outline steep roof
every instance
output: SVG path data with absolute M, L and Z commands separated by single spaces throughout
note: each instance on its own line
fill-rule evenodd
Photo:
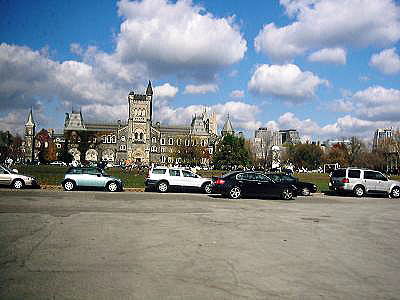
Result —
M 25 125 L 34 126 L 35 126 L 35 124 L 33 118 L 32 109 L 31 109 L 29 114 L 28 119 Z
M 146 95 L 153 95 L 153 92 L 151 82 L 149 79 L 148 85 L 146 91 Z
M 229 114 L 227 118 L 227 119 L 223 127 L 222 132 L 221 130 L 222 135 L 229 134 L 234 134 L 234 130 L 231 122 L 229 118 Z

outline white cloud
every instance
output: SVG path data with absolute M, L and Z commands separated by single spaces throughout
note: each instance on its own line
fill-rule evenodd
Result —
M 239 99 L 244 98 L 244 91 L 242 90 L 234 90 L 230 93 L 230 97 L 235 99 Z
M 394 0 L 281 0 L 280 2 L 285 8 L 289 16 L 295 18 L 294 22 L 286 26 L 278 27 L 273 23 L 266 24 L 256 37 L 254 42 L 256 50 L 265 54 L 277 61 L 290 61 L 294 56 L 302 54 L 308 50 L 324 48 L 342 47 L 347 48 L 351 46 L 361 47 L 371 45 L 390 45 L 396 43 L 400 38 L 400 31 L 399 8 Z
M 396 53 L 396 49 L 394 48 L 389 48 L 391 49 L 386 49 L 377 54 L 373 54 L 370 61 L 370 65 L 376 68 L 380 71 L 385 74 L 395 74 L 400 72 L 400 58 L 398 54 Z
M 257 106 L 237 101 L 230 101 L 225 103 L 221 103 L 206 107 L 208 112 L 214 111 L 216 114 L 219 127 L 222 128 L 228 114 L 236 131 L 244 131 L 253 135 L 253 131 L 261 126 L 261 122 L 257 121 L 257 115 L 260 111 Z M 199 105 L 193 105 L 185 107 L 181 107 L 175 108 L 165 102 L 160 106 L 156 108 L 155 115 L 155 121 L 159 121 L 166 124 L 189 124 L 195 114 L 201 114 L 206 106 Z
M 361 91 L 356 92 L 351 98 L 355 106 L 355 110 L 358 117 L 362 119 L 375 121 L 379 121 L 400 122 L 400 90 L 396 89 L 387 89 L 383 87 L 379 86 L 373 86 Z
M 199 94 L 214 93 L 218 91 L 218 86 L 215 84 L 204 84 L 202 85 L 188 85 L 185 87 L 184 94 Z
M 214 77 L 216 70 L 240 61 L 243 57 L 247 49 L 247 44 L 234 22 L 234 18 L 217 18 L 200 6 L 194 4 L 189 0 L 179 0 L 175 3 L 165 0 L 149 0 L 135 1 L 121 0 L 118 4 L 118 11 L 124 20 L 117 38 L 117 44 L 115 58 L 125 64 L 139 61 L 145 64 L 152 74 L 169 73 L 185 75 L 187 74 L 202 79 L 209 79 Z
M 336 99 L 338 100 L 333 100 L 333 101 L 327 104 L 328 109 L 334 112 L 350 112 L 354 110 L 353 104 L 351 101 L 343 99 Z
M 340 64 L 345 65 L 346 63 L 346 52 L 344 49 L 340 48 L 324 48 L 309 55 L 308 60 L 312 62 L 322 62 Z
M 300 102 L 314 97 L 316 88 L 322 84 L 329 84 L 326 80 L 321 79 L 312 73 L 307 71 L 303 72 L 297 65 L 290 64 L 282 65 L 265 65 L 265 64 L 257 67 L 248 84 L 249 90 L 254 93 L 265 96 L 269 95 L 277 97 L 287 101 L 296 102 Z

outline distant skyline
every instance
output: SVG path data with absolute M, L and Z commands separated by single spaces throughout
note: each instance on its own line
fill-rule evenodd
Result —
M 143 94 L 150 79 L 154 88 L 153 121 L 168 124 L 188 124 L 194 114 L 207 110 L 216 112 L 220 130 L 228 114 L 236 131 L 242 131 L 250 138 L 260 126 L 275 129 L 297 129 L 304 138 L 312 140 L 356 136 L 372 140 L 374 129 L 385 127 L 400 128 L 400 4 L 398 0 L 300 0 L 168 1 L 164 0 L 120 1 L 99 0 L 93 1 L 39 1 L 2 0 L 0 6 L 0 129 L 21 133 L 32 106 L 38 128 L 63 129 L 64 115 L 73 108 L 81 109 L 85 119 L 104 121 L 126 120 L 128 115 L 127 95 L 131 91 Z

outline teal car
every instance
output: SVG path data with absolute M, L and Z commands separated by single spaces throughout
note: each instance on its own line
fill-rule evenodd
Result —
M 66 173 L 62 182 L 62 185 L 65 191 L 71 191 L 80 187 L 102 188 L 110 192 L 123 191 L 123 183 L 121 179 L 111 176 L 105 173 L 105 171 L 100 168 L 94 167 L 70 167 Z

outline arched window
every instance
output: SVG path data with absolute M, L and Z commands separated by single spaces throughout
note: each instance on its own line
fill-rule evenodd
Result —
M 138 140 L 138 134 L 139 133 L 135 132 L 135 140 Z
M 156 137 L 153 137 L 152 139 L 152 143 L 155 144 L 157 141 Z
M 144 134 L 142 133 L 140 133 L 140 140 L 143 140 L 144 136 Z

